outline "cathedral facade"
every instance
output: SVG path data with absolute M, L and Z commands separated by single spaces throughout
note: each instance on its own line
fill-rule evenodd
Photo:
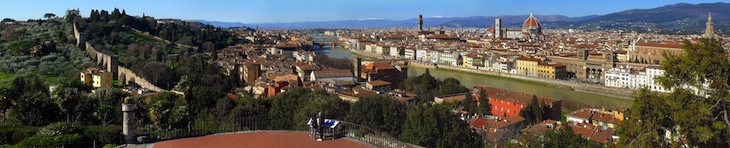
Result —
M 493 26 L 488 29 L 488 36 L 491 36 L 497 39 L 522 39 L 534 41 L 543 39 L 542 29 L 540 21 L 535 17 L 532 12 L 530 15 L 523 23 L 521 30 L 513 29 L 502 28 L 502 23 L 501 18 L 496 18 Z

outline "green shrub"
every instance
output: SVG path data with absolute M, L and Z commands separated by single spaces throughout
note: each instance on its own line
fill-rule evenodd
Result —
M 98 141 L 95 143 L 108 144 L 121 144 L 122 134 L 122 127 L 113 125 L 111 126 L 87 126 L 83 132 L 83 136 L 88 139 Z
M 41 148 L 62 147 L 83 147 L 82 142 L 82 138 L 79 134 L 65 135 L 49 135 L 39 134 L 32 137 L 27 138 L 19 142 L 16 146 L 19 147 L 27 148 L 34 147 Z
M 38 134 L 53 135 L 62 135 L 77 134 L 81 132 L 82 128 L 80 125 L 72 123 L 66 122 L 55 122 L 57 123 L 52 123 L 46 126 L 45 126 L 38 131 Z
M 34 135 L 38 132 L 38 127 L 26 126 L 22 127 L 0 127 L 0 144 L 15 144 L 19 142 L 28 137 L 30 137 Z

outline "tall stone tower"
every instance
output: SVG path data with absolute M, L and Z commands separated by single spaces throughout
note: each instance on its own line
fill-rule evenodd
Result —
M 362 70 L 362 58 L 360 56 L 356 56 L 355 59 L 353 67 L 353 73 L 356 78 L 356 81 L 359 82 L 360 82 Z
M 708 18 L 708 20 L 706 24 L 706 29 L 704 33 L 703 37 L 707 39 L 711 39 L 714 38 L 714 28 L 712 20 L 711 13 L 709 13 Z
M 498 39 L 501 38 L 502 38 L 502 30 L 501 26 L 502 22 L 501 18 L 495 18 L 495 23 L 494 27 L 495 25 L 494 32 L 494 37 Z
M 127 97 L 126 99 L 125 97 L 123 104 L 122 103 L 123 119 L 123 130 L 124 142 L 128 144 L 130 143 L 134 143 L 135 137 L 136 136 L 134 130 L 135 132 L 136 124 L 135 126 L 136 121 L 135 112 L 135 106 L 132 102 L 131 98 Z
M 106 63 L 106 69 L 111 72 L 112 72 L 112 76 L 114 80 L 118 80 L 118 76 L 119 70 L 118 72 L 119 59 L 118 55 L 111 55 L 109 59 L 108 63 Z
M 422 14 L 419 14 L 418 21 L 418 31 L 420 32 L 424 30 L 422 30 L 423 28 L 423 21 Z

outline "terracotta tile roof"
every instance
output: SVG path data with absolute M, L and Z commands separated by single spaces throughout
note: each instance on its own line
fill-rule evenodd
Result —
M 396 99 L 400 101 L 410 101 L 416 98 L 417 96 L 416 94 L 410 93 L 407 93 L 403 94 L 399 96 L 396 94 L 391 94 L 391 96 L 392 96 Z
M 671 48 L 680 48 L 680 50 L 683 46 L 680 44 L 673 44 L 657 43 L 640 43 L 636 45 L 639 46 L 647 46 L 654 47 Z
M 434 34 L 426 36 L 426 38 L 431 39 L 449 39 L 454 40 L 459 39 L 461 38 L 446 35 L 442 34 Z
M 322 70 L 320 71 L 313 71 L 313 75 L 317 78 L 326 78 L 343 77 L 353 77 L 353 74 L 348 70 Z
M 275 48 L 284 49 L 288 49 L 297 48 L 297 45 L 293 44 L 278 44 L 273 47 Z
M 474 88 L 480 87 L 486 90 L 489 97 L 490 98 L 501 100 L 509 101 L 521 104 L 525 104 L 526 105 L 531 102 L 532 98 L 532 96 L 534 95 L 525 93 L 507 90 L 498 88 L 491 87 L 481 84 L 478 85 Z M 558 99 L 542 96 L 536 96 L 538 100 L 539 101 L 543 101 L 548 105 L 558 101 L 560 100 Z
M 582 136 L 582 137 L 592 141 L 604 144 L 611 141 L 611 137 L 615 134 L 615 129 L 611 128 L 609 128 L 605 130 L 600 129 L 600 127 L 593 126 L 592 124 L 586 124 L 588 123 L 584 124 L 579 124 L 572 126 L 570 126 L 575 134 Z
M 590 139 L 590 140 L 604 144 L 605 144 L 611 141 L 611 139 L 614 134 L 616 130 L 612 128 L 610 128 L 606 130 L 600 130 L 593 135 Z
M 487 118 L 483 117 L 475 118 L 471 120 L 470 125 L 473 128 L 483 128 L 481 127 L 488 128 L 499 129 L 512 125 L 514 125 L 521 122 L 525 120 L 525 118 L 518 116 L 511 116 L 506 118 L 498 117 L 491 117 Z
M 582 124 L 577 124 L 571 127 L 574 133 L 583 137 L 590 138 L 588 137 L 592 137 L 595 131 L 595 126 L 591 125 L 593 124 L 585 123 L 580 123 Z
M 609 123 L 616 124 L 620 124 L 621 122 L 620 120 L 615 118 L 613 114 L 601 112 L 595 112 L 592 117 L 591 120 L 595 120 L 604 122 Z
M 387 62 L 376 62 L 378 63 L 373 63 L 369 64 L 363 68 L 363 72 L 377 73 L 378 70 L 384 70 L 395 69 L 395 67 L 389 63 Z
M 474 53 L 470 53 L 472 54 L 467 54 L 466 57 L 475 58 L 479 58 L 479 55 Z
M 563 124 L 558 124 L 557 121 L 553 120 L 546 120 L 544 121 L 536 124 L 521 130 L 519 130 L 523 133 L 529 133 L 537 135 L 542 135 L 546 132 L 551 130 L 558 129 L 563 126 L 561 125 Z
M 598 47 L 595 45 L 581 44 L 574 46 L 577 48 L 590 49 L 594 49 Z
M 594 111 L 591 110 L 587 108 L 584 108 L 577 110 L 566 115 L 567 116 L 569 116 L 581 118 L 588 120 L 590 120 L 593 115 Z
M 381 80 L 374 80 L 376 81 L 372 81 L 366 82 L 369 84 L 373 86 L 379 86 L 390 85 L 393 83 Z
M 532 61 L 538 62 L 542 60 L 535 58 L 524 57 L 520 57 L 515 60 Z

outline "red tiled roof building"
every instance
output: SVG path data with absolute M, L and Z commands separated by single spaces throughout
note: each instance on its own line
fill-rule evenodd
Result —
M 531 102 L 532 98 L 532 94 L 523 93 L 519 92 L 496 88 L 490 87 L 481 84 L 474 87 L 476 91 L 485 90 L 488 96 L 488 102 L 492 105 L 491 113 L 494 115 L 501 116 L 505 115 L 508 117 L 515 116 L 519 116 L 519 112 L 524 108 Z M 546 105 L 545 110 L 548 114 L 547 119 L 557 120 L 561 120 L 561 100 L 553 98 L 542 96 L 537 96 L 538 102 L 544 101 Z M 481 103 L 481 98 L 479 98 L 478 92 L 473 94 L 476 101 Z

